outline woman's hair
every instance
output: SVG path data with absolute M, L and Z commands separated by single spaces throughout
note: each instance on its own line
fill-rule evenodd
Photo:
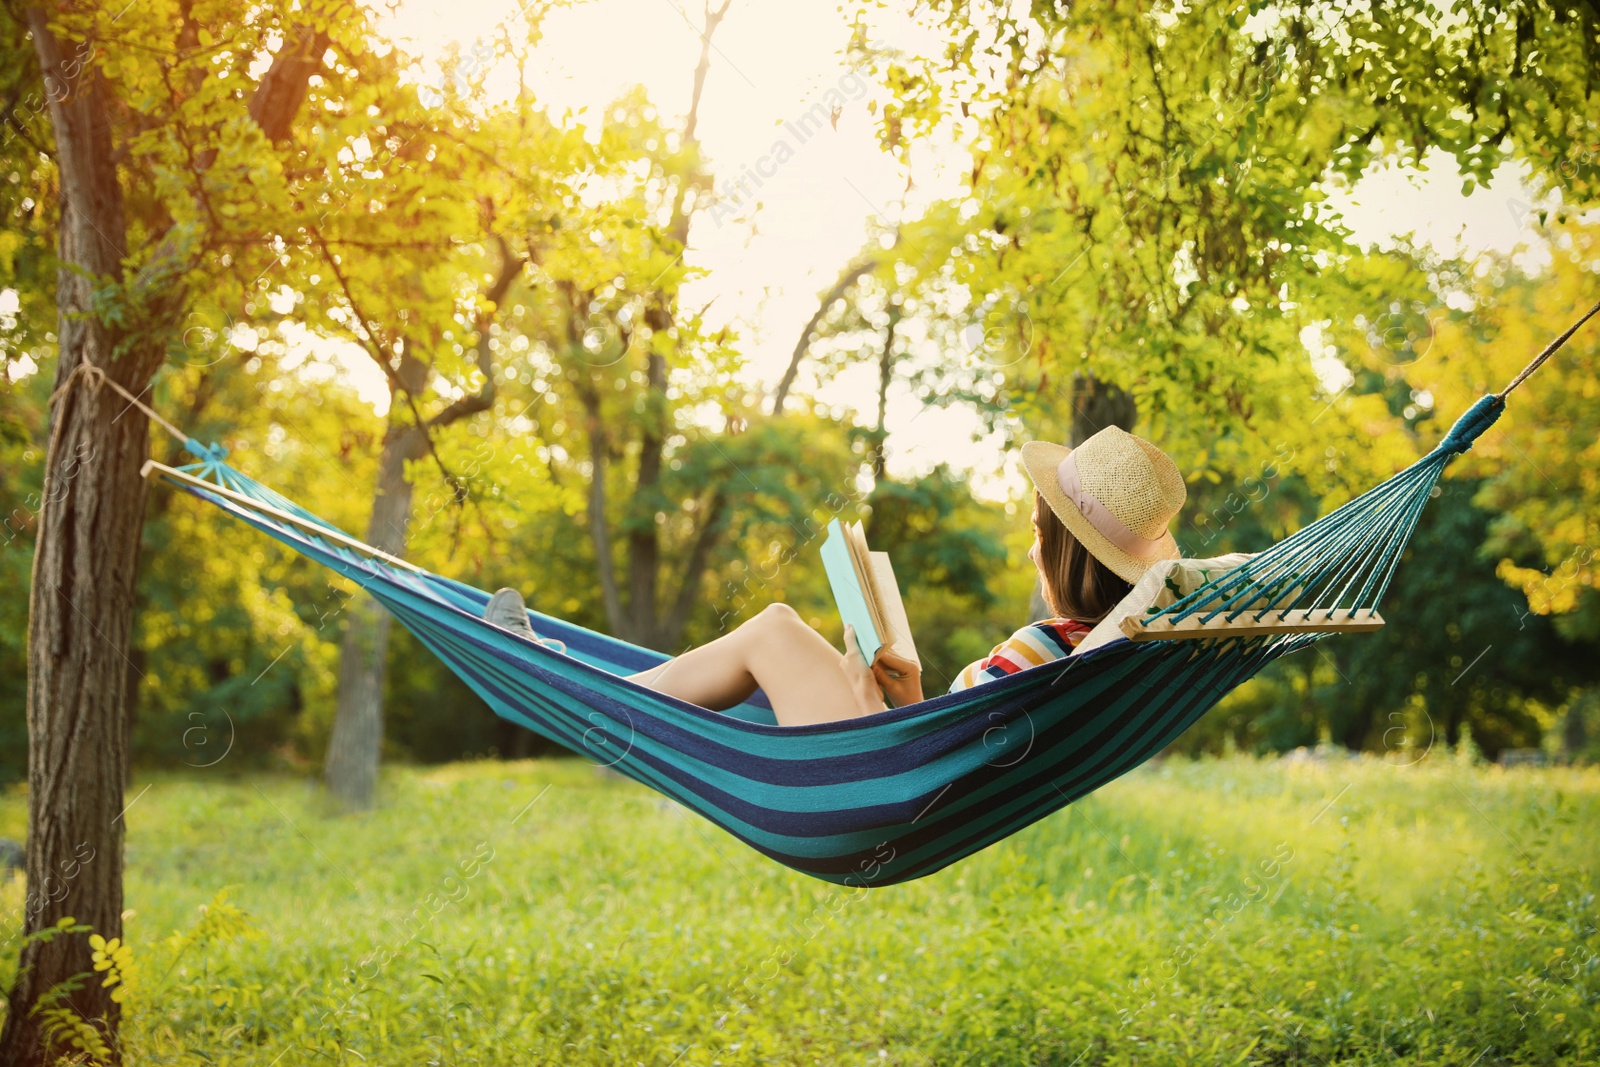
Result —
M 1099 622 L 1131 589 L 1132 585 L 1093 556 L 1062 523 L 1040 494 L 1036 490 L 1033 517 L 1038 526 L 1040 547 L 1039 560 L 1044 577 L 1043 594 L 1047 606 L 1054 616 L 1071 618 L 1090 623 Z

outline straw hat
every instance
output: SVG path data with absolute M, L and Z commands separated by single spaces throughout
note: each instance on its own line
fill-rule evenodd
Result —
M 1179 558 L 1180 553 L 1168 526 L 1186 501 L 1186 485 L 1175 463 L 1156 445 L 1112 425 L 1092 435 L 1075 450 L 1056 443 L 1028 441 L 1020 447 L 1023 467 L 1054 513 L 1094 557 L 1130 583 L 1137 582 L 1151 565 L 1162 560 Z

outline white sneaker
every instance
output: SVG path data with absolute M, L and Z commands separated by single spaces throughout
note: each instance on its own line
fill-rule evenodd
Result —
M 515 589 L 507 587 L 499 590 L 492 596 L 486 607 L 484 618 L 495 625 L 558 651 L 566 652 L 565 643 L 558 640 L 541 638 L 531 627 L 523 598 Z

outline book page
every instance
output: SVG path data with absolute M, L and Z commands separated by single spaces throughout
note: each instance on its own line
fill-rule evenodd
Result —
M 852 549 L 852 557 L 857 565 L 862 594 L 872 618 L 877 639 L 882 644 L 892 644 L 884 618 L 882 607 L 883 596 L 877 585 L 876 574 L 865 539 L 862 525 L 859 521 L 846 526 L 847 540 Z
M 896 578 L 887 552 L 876 551 L 871 553 L 877 590 L 881 596 L 880 611 L 886 622 L 886 632 L 882 639 L 892 652 L 915 662 L 921 668 L 920 659 L 916 652 L 910 626 Z

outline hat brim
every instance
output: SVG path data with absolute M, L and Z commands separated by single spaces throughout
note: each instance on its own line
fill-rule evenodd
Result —
M 1021 446 L 1021 458 L 1024 469 L 1053 512 L 1094 557 L 1126 581 L 1134 584 L 1154 565 L 1165 560 L 1180 558 L 1181 554 L 1171 531 L 1164 530 L 1159 541 L 1161 552 L 1149 559 L 1134 557 L 1118 547 L 1096 529 L 1061 489 L 1057 474 L 1058 465 L 1072 450 L 1060 444 L 1041 441 L 1028 441 Z

